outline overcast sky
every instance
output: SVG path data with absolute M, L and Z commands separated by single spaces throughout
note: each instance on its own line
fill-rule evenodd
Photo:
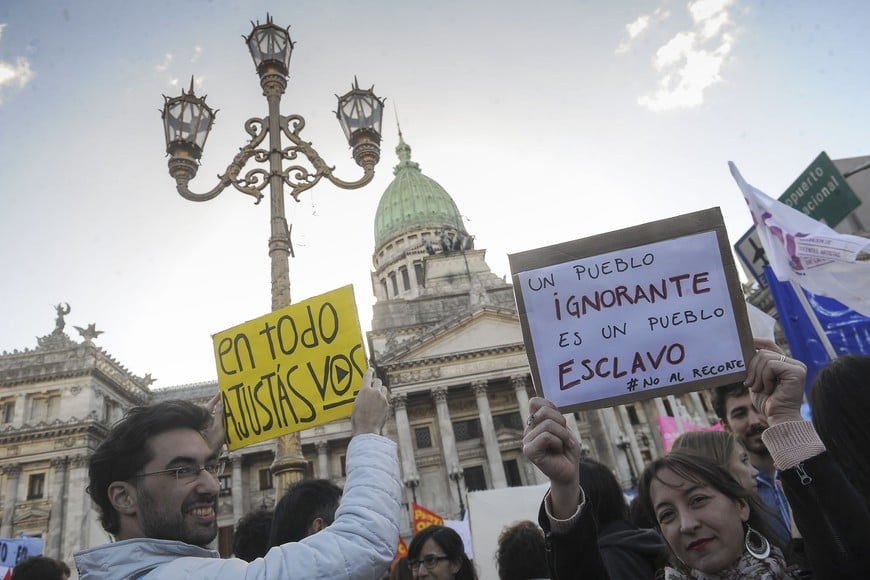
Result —
M 167 171 L 161 119 L 162 95 L 176 96 L 195 74 L 197 89 L 219 113 L 192 190 L 209 191 L 245 139 L 244 120 L 266 114 L 266 103 L 242 36 L 269 11 L 278 25 L 287 25 L 296 44 L 282 112 L 302 114 L 308 123 L 302 133 L 344 180 L 360 177 L 334 115 L 336 94 L 347 92 L 355 75 L 387 100 L 382 155 L 375 180 L 362 190 L 344 191 L 323 183 L 287 204 L 296 255 L 290 266 L 294 302 L 353 283 L 364 331 L 371 326 L 373 219 L 380 196 L 394 175 L 397 113 L 414 160 L 452 195 L 496 274 L 509 275 L 507 254 L 716 206 L 721 207 L 733 243 L 752 223 L 726 162 L 733 159 L 747 180 L 776 198 L 823 149 L 834 159 L 868 154 L 868 73 L 870 4 L 862 1 L 769 2 L 742 0 L 656 1 L 351 1 L 297 0 L 293 2 L 0 0 L 0 351 L 36 347 L 36 338 L 54 330 L 55 304 L 68 301 L 67 333 L 94 322 L 103 334 L 95 341 L 136 375 L 153 374 L 156 388 L 216 379 L 210 335 L 269 312 L 268 206 L 230 188 L 210 202 L 196 203 L 180 198 Z

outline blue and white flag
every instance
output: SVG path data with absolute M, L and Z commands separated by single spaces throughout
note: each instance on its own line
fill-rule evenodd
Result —
M 787 340 L 792 356 L 807 365 L 807 389 L 817 373 L 831 360 L 823 342 L 826 338 L 836 355 L 855 354 L 863 354 L 870 355 L 870 318 L 854 311 L 833 299 L 820 296 L 804 291 L 806 301 L 825 336 L 820 337 L 794 290 L 790 282 L 778 282 L 768 266 L 763 269 L 779 316 L 780 324 Z
M 870 316 L 870 261 L 858 260 L 859 253 L 870 252 L 870 239 L 837 232 L 820 222 L 768 196 L 745 181 L 733 162 L 729 162 L 731 173 L 741 190 L 752 214 L 755 225 L 770 264 L 778 280 L 783 281 L 792 280 L 813 294 L 832 298 L 865 316 Z

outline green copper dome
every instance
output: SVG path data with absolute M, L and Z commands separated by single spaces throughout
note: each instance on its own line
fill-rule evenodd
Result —
M 430 227 L 436 229 L 448 227 L 466 234 L 460 212 L 450 195 L 434 180 L 422 174 L 419 165 L 411 160 L 411 148 L 403 140 L 399 131 L 399 143 L 395 149 L 400 161 L 394 169 L 395 178 L 383 193 L 374 219 L 375 249 L 379 248 L 385 243 L 403 231 Z

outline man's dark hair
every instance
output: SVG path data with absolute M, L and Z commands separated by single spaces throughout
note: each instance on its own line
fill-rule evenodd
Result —
M 593 517 L 599 530 L 614 521 L 628 520 L 628 508 L 623 491 L 610 468 L 599 462 L 588 458 L 582 458 L 579 463 L 579 477 Z
M 727 399 L 730 398 L 740 397 L 748 394 L 748 388 L 741 382 L 726 385 L 713 389 L 713 407 L 715 412 L 721 421 L 727 424 L 728 420 L 727 413 Z
M 496 555 L 496 562 L 500 580 L 525 580 L 533 578 L 547 578 L 549 575 L 546 557 L 545 538 L 542 530 L 531 521 L 523 520 L 504 528 L 498 538 L 498 547 Z
M 323 479 L 305 479 L 289 487 L 276 506 L 269 538 L 269 548 L 289 542 L 296 542 L 307 536 L 308 527 L 318 517 L 323 519 L 327 526 L 333 523 L 343 490 L 330 481 Z
M 188 401 L 178 400 L 131 408 L 123 419 L 116 424 L 91 457 L 89 464 L 89 484 L 87 491 L 99 509 L 101 526 L 109 533 L 117 534 L 120 527 L 120 518 L 109 500 L 108 488 L 114 481 L 125 481 L 138 474 L 155 455 L 149 443 L 151 438 L 173 429 L 190 429 L 202 433 L 210 425 L 212 418 L 207 410 Z
M 812 422 L 822 441 L 841 468 L 847 473 L 852 484 L 870 506 L 870 464 L 867 460 L 867 450 L 870 443 L 867 426 L 867 419 L 870 412 L 870 389 L 867 382 L 870 377 L 870 355 L 845 355 L 830 361 L 815 377 L 809 392 L 809 400 L 812 411 Z
M 259 509 L 243 516 L 238 522 L 233 537 L 233 552 L 236 557 L 249 562 L 265 555 L 269 548 L 268 543 L 274 511 L 266 509 Z
M 70 575 L 70 569 L 64 562 L 43 556 L 34 556 L 18 562 L 14 567 L 12 571 L 11 580 L 62 580 Z

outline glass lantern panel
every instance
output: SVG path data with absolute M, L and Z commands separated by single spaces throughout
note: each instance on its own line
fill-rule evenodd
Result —
M 208 109 L 199 103 L 183 99 L 178 99 L 166 106 L 165 123 L 167 144 L 176 141 L 191 142 L 201 148 L 203 147 L 212 123 L 213 115 Z
M 381 134 L 382 104 L 370 91 L 354 91 L 340 99 L 339 106 L 340 111 L 339 118 L 343 129 L 348 140 L 357 131 L 361 129 L 369 129 Z
M 248 41 L 249 48 L 255 63 L 257 66 L 266 61 L 274 61 L 283 62 L 285 66 L 289 66 L 290 53 L 292 49 L 289 37 L 284 29 L 274 26 L 262 26 L 255 30 L 250 37 Z

